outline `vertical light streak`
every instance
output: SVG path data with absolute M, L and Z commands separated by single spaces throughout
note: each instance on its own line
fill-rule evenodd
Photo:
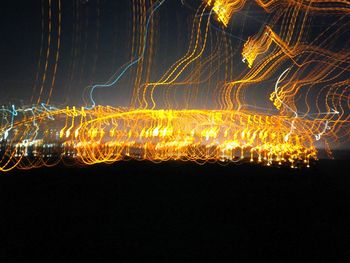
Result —
M 61 37 L 62 23 L 61 4 L 61 0 L 58 0 L 58 20 L 57 39 L 57 46 L 55 58 L 55 62 L 54 67 L 52 80 L 51 82 L 51 86 L 46 104 L 49 104 L 55 84 L 59 60 L 61 44 Z
M 48 0 L 48 36 L 47 41 L 46 58 L 45 62 L 44 71 L 42 79 L 42 83 L 40 89 L 39 96 L 37 100 L 37 104 L 39 104 L 41 100 L 41 98 L 44 88 L 47 77 L 47 73 L 48 69 L 49 61 L 51 47 L 52 29 L 52 0 Z

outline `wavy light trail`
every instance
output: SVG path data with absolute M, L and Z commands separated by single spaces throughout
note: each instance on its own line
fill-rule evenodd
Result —
M 209 162 L 227 163 L 248 161 L 266 165 L 287 165 L 293 168 L 309 166 L 312 160 L 317 160 L 317 144 L 322 141 L 330 153 L 329 146 L 350 141 L 350 107 L 350 38 L 343 39 L 350 30 L 350 1 L 271 0 L 267 1 L 256 0 L 255 5 L 268 15 L 268 23 L 260 26 L 260 31 L 249 37 L 240 50 L 244 64 L 236 66 L 233 59 L 238 47 L 233 45 L 235 36 L 228 32 L 232 21 L 249 2 L 245 0 L 205 0 L 198 4 L 197 12 L 193 13 L 193 22 L 187 51 L 172 64 L 158 80 L 150 81 L 154 49 L 153 40 L 148 39 L 157 26 L 154 16 L 166 1 L 141 0 L 138 4 L 140 14 L 134 14 L 133 22 L 140 21 L 141 32 L 138 50 L 135 38 L 132 47 L 139 55 L 122 67 L 120 72 L 105 84 L 94 84 L 89 91 L 89 105 L 74 107 L 61 107 L 50 105 L 41 99 L 45 86 L 40 87 L 40 94 L 37 104 L 26 107 L 4 106 L 0 109 L 0 172 L 6 172 L 15 168 L 27 169 L 54 165 L 61 161 L 70 161 L 81 164 L 112 163 L 122 160 L 136 159 L 157 162 L 172 160 L 192 161 L 202 164 Z M 93 93 L 98 89 L 110 88 L 118 83 L 122 77 L 138 64 L 132 101 L 129 108 L 103 106 L 96 103 Z M 206 99 L 218 102 L 215 108 L 194 109 L 190 106 L 195 98 L 203 93 L 202 86 L 209 86 Z M 60 51 L 62 2 L 58 0 L 59 14 L 57 47 L 54 65 L 54 73 L 49 92 L 49 101 L 54 87 Z M 312 18 L 320 15 L 330 17 L 332 22 L 317 30 L 311 28 Z M 44 84 L 47 73 L 52 35 L 52 22 L 49 18 L 48 46 L 42 79 Z M 53 10 L 53 0 L 48 0 L 50 18 Z M 147 76 L 141 85 L 142 79 L 143 66 Z M 259 106 L 259 102 L 264 100 L 266 107 Z M 313 29 L 317 36 L 308 36 Z M 180 100 L 177 92 L 183 95 Z M 213 23 L 217 24 L 211 29 Z

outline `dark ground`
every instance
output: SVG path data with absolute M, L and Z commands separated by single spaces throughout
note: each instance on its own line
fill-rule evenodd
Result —
M 251 262 L 252 257 L 259 262 L 349 262 L 350 256 L 350 185 L 349 160 L 345 159 L 335 161 L 319 161 L 311 169 L 292 170 L 288 168 L 271 168 L 249 165 L 232 165 L 224 167 L 210 164 L 203 166 L 187 163 L 170 162 L 157 165 L 145 162 L 124 162 L 109 166 L 104 165 L 85 168 L 56 168 L 14 172 L 0 175 L 1 240 L 6 244 L 0 246 L 4 257 L 0 262 L 27 262 L 32 257 L 50 262 L 54 259 L 63 262 L 74 260 L 79 263 L 89 259 L 95 262 Z

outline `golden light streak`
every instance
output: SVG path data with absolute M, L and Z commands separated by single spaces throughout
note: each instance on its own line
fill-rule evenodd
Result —
M 213 11 L 215 12 L 217 16 L 217 20 L 223 24 L 226 28 L 228 25 L 230 20 L 235 12 L 237 12 L 243 8 L 245 4 L 246 0 L 205 0 L 208 6 L 212 6 Z

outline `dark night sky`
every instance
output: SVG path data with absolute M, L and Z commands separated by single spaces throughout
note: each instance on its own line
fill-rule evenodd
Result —
M 132 5 L 130 0 L 62 0 L 62 33 L 60 54 L 56 81 L 52 101 L 61 105 L 82 104 L 83 91 L 90 85 L 107 81 L 123 64 L 129 61 L 131 57 L 132 17 Z M 48 32 L 48 1 L 44 1 L 44 22 L 43 41 L 41 45 L 42 29 L 42 5 L 40 0 L 7 1 L 1 4 L 0 33 L 1 37 L 0 46 L 0 103 L 21 103 L 28 104 L 32 95 L 37 98 L 44 70 Z M 159 24 L 156 41 L 154 63 L 151 77 L 153 81 L 157 80 L 168 68 L 172 63 L 186 52 L 190 25 L 200 1 L 191 1 L 191 5 L 182 5 L 181 0 L 168 0 L 155 16 Z M 256 34 L 261 28 L 263 20 L 259 20 L 259 14 L 254 4 L 249 3 L 245 10 L 247 15 L 237 14 L 233 19 L 230 31 L 234 35 L 233 39 L 234 47 L 238 52 L 237 61 L 240 61 L 240 53 L 243 43 L 239 38 L 246 39 L 250 35 Z M 98 93 L 96 97 L 101 104 L 124 105 L 130 99 L 132 74 L 126 74 L 116 87 L 102 94 Z M 51 50 L 48 67 L 48 78 L 45 85 L 44 97 L 47 95 L 51 81 L 57 42 L 57 16 L 58 12 L 57 1 L 53 1 L 52 10 L 52 29 Z M 38 82 L 36 80 L 39 58 L 41 65 Z M 213 19 L 211 30 L 215 32 L 217 24 Z M 40 58 L 40 50 L 42 46 L 43 52 Z M 36 86 L 36 92 L 32 92 Z
M 0 81 L 1 102 L 3 103 L 14 97 L 26 98 L 30 95 L 38 59 L 38 49 L 40 49 L 40 30 L 41 26 L 40 9 L 40 1 L 6 1 L 1 5 L 0 28 L 1 35 L 0 48 L 0 55 L 1 59 L 0 68 Z
M 61 46 L 56 79 L 51 103 L 62 106 L 69 105 L 83 105 L 89 85 L 105 83 L 126 63 L 136 54 L 131 54 L 132 34 L 132 0 L 62 0 L 62 29 Z M 47 47 L 48 27 L 48 0 L 21 0 L 17 1 L 5 1 L 1 4 L 0 29 L 0 103 L 29 104 L 32 96 L 37 99 L 42 81 Z M 202 1 L 186 1 L 184 6 L 180 0 L 167 0 L 155 15 L 158 24 L 155 42 L 154 56 L 150 81 L 157 81 L 175 61 L 185 54 L 188 47 L 191 24 L 197 9 Z M 242 71 L 247 70 L 247 66 L 241 62 L 241 53 L 244 42 L 250 37 L 258 34 L 265 26 L 269 17 L 265 12 L 252 1 L 248 1 L 244 9 L 232 17 L 230 25 L 226 30 L 226 34 L 230 36 L 234 55 L 232 59 L 235 75 L 239 76 Z M 95 92 L 94 96 L 98 104 L 120 106 L 129 106 L 135 70 L 131 69 L 112 89 Z M 52 1 L 52 33 L 50 54 L 48 62 L 47 80 L 44 86 L 43 99 L 47 98 L 51 84 L 54 61 L 57 44 L 57 24 L 58 10 L 57 1 Z M 274 77 L 265 83 L 260 83 L 250 88 L 254 103 L 264 107 L 273 108 L 269 98 L 278 75 L 284 70 L 280 68 Z M 211 84 L 206 83 L 200 86 L 201 92 L 207 89 L 211 91 L 206 107 L 213 108 L 212 102 L 218 100 L 214 91 L 216 85 L 222 85 L 224 80 L 222 72 L 214 76 Z M 317 29 L 330 22 L 324 17 L 314 19 L 314 24 L 308 24 L 310 36 L 317 35 Z M 219 24 L 212 18 L 210 31 L 212 36 L 222 33 L 218 31 Z M 208 93 L 202 92 L 198 96 L 198 101 L 193 101 L 193 108 L 203 107 L 202 95 Z M 206 56 L 214 46 L 208 45 Z M 44 20 L 44 27 L 42 31 L 42 16 Z M 38 65 L 40 60 L 41 66 L 38 72 Z M 45 11 L 42 15 L 42 5 Z M 35 80 L 38 73 L 39 79 Z
M 54 100 L 62 102 L 72 95 L 81 98 L 84 87 L 94 82 L 107 80 L 120 63 L 127 60 L 129 40 L 129 33 L 131 9 L 128 1 L 99 1 L 101 15 L 97 18 L 97 1 L 72 1 L 62 0 L 62 34 L 60 56 L 54 95 Z M 0 72 L 2 102 L 14 99 L 28 100 L 32 94 L 32 89 L 35 82 L 40 56 L 42 26 L 41 1 L 7 1 L 3 4 L 1 9 L 4 14 L 1 18 L 1 68 Z M 47 90 L 50 84 L 55 53 L 57 45 L 57 1 L 53 1 L 51 52 L 49 61 Z M 44 31 L 43 52 L 40 63 L 44 64 L 46 54 L 48 30 L 48 8 L 47 1 L 44 1 Z M 78 98 L 69 103 L 81 103 Z M 42 78 L 43 70 L 42 67 L 38 79 Z M 95 69 L 92 68 L 96 59 Z M 126 10 L 121 12 L 117 10 Z

